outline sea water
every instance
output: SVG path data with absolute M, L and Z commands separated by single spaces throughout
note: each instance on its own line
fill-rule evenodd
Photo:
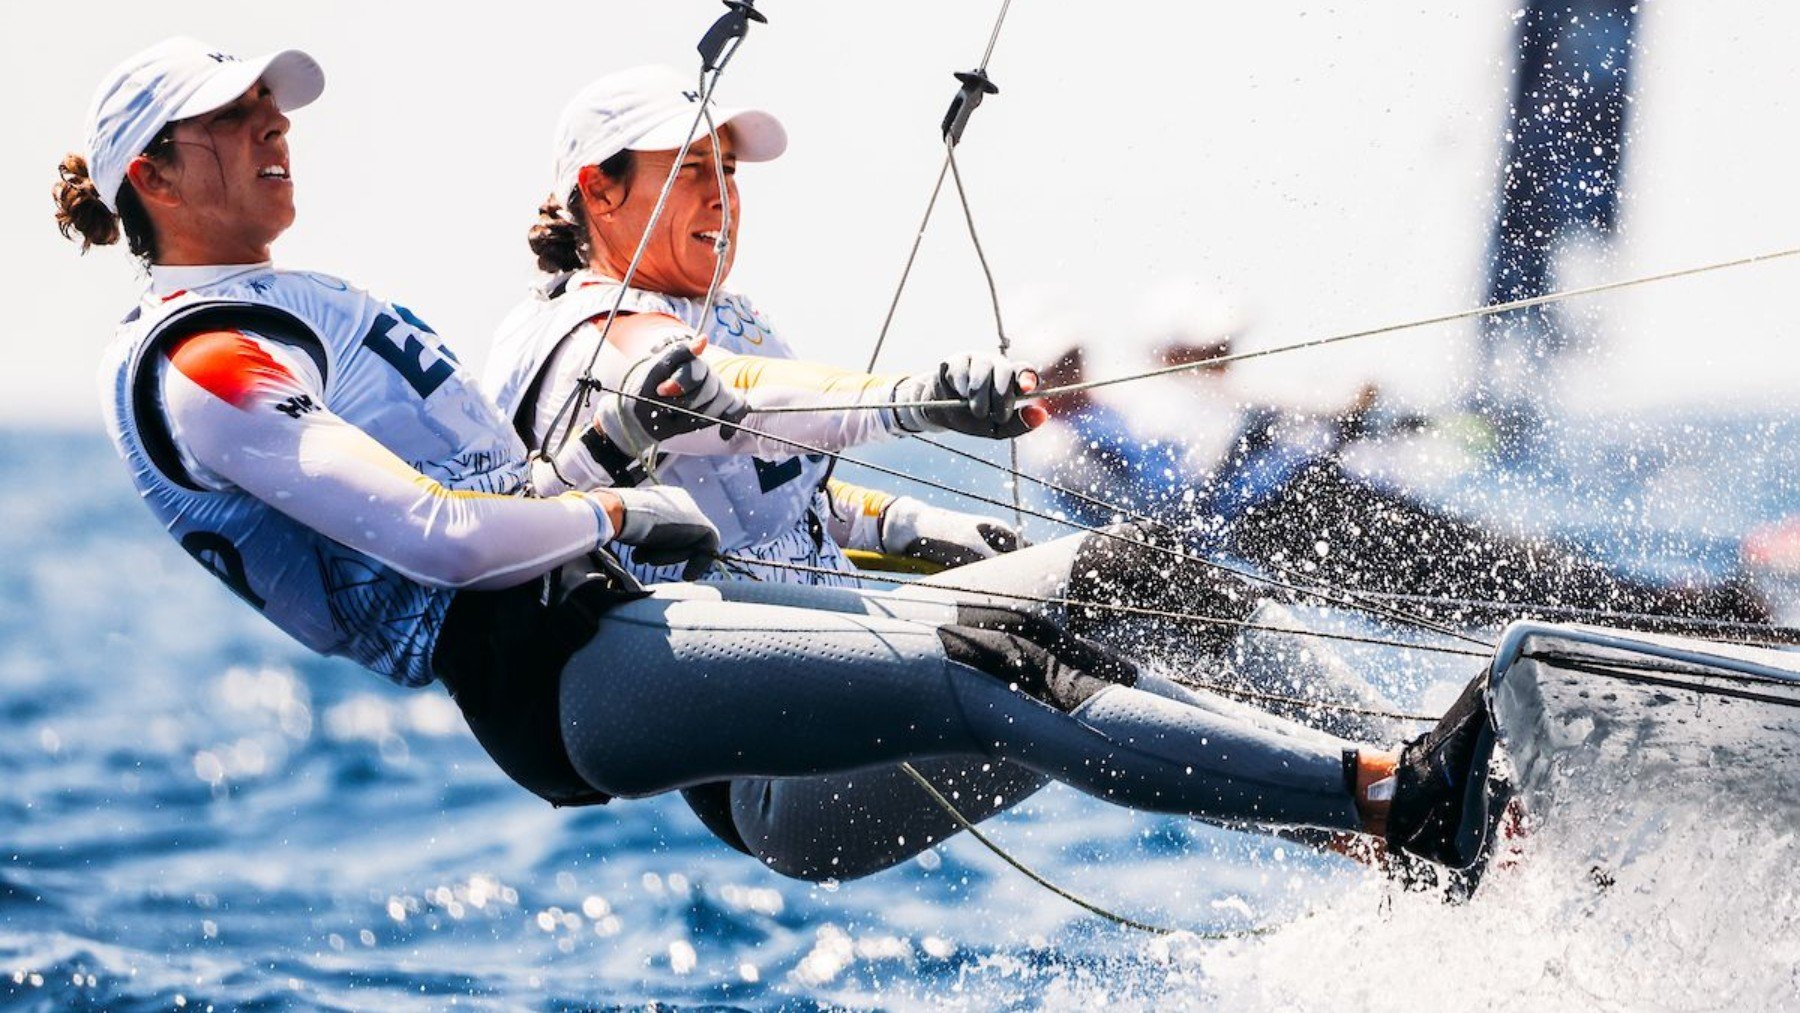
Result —
M 1034 886 L 968 839 L 953 839 L 899 868 L 858 882 L 809 884 L 783 880 L 713 840 L 677 799 L 555 811 L 509 783 L 476 746 L 441 689 L 402 691 L 345 663 L 318 659 L 286 640 L 186 559 L 136 500 L 112 451 L 98 435 L 0 434 L 0 944 L 0 1003 L 24 1009 L 451 1008 L 1040 1009 L 1315 1009 L 1480 1007 L 1728 1009 L 1800 1005 L 1795 836 L 1764 816 L 1797 800 L 1617 799 L 1562 818 L 1551 814 L 1470 904 L 1452 907 L 1291 843 L 1123 811 L 1053 786 L 989 827 L 1021 859 L 1093 901 L 1189 932 L 1158 937 L 1111 926 Z M 1793 506 L 1788 453 L 1728 486 L 1740 494 L 1671 543 L 1626 539 L 1633 554 L 1652 542 L 1712 566 L 1702 547 Z M 1600 824 L 1632 844 L 1596 878 L 1589 847 Z

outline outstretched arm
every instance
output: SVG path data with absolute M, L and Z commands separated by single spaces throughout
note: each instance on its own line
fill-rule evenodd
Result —
M 832 504 L 826 527 L 836 542 L 846 548 L 888 554 L 953 567 L 1015 550 L 1029 544 L 1017 530 L 996 518 L 934 506 L 916 498 L 891 494 L 833 479 L 826 485 Z
M 456 588 L 500 588 L 520 583 L 595 548 L 632 526 L 619 498 L 611 493 L 568 492 L 548 499 L 452 490 L 413 469 L 381 444 L 325 407 L 322 382 L 311 362 L 280 344 L 244 332 L 220 331 L 183 338 L 167 350 L 162 386 L 165 408 L 185 465 L 204 485 L 246 492 L 329 538 L 370 555 L 422 584 Z
M 658 452 L 707 456 L 732 455 L 791 456 L 808 448 L 836 451 L 910 432 L 952 430 L 992 437 L 1019 435 L 1047 418 L 1041 407 L 1017 404 L 1019 395 L 1030 390 L 1036 379 L 1029 367 L 986 357 L 958 357 L 922 375 L 873 374 L 796 360 L 712 351 L 703 352 L 703 361 L 717 379 L 741 396 L 750 413 L 743 422 L 757 433 L 730 427 L 710 428 L 670 437 L 657 444 Z M 679 320 L 659 314 L 642 313 L 619 317 L 607 331 L 607 344 L 594 359 L 596 379 L 611 390 L 636 391 L 638 372 L 657 349 L 674 340 L 690 340 L 693 333 Z M 963 407 L 934 409 L 894 408 L 895 401 L 960 400 Z M 818 411 L 768 413 L 763 409 L 815 407 Z M 597 322 L 584 329 L 590 342 L 601 326 Z

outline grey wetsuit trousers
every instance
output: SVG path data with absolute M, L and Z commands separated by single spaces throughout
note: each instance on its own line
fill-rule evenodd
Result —
M 1354 829 L 1360 824 L 1344 780 L 1343 753 L 1352 743 L 1177 684 L 1144 667 L 1032 691 L 1033 672 L 1007 670 L 957 647 L 971 596 L 914 587 L 893 593 L 755 583 L 656 586 L 652 596 L 609 611 L 598 634 L 564 668 L 561 691 L 564 739 L 577 772 L 601 791 L 627 797 L 729 781 L 730 818 L 745 847 L 776 870 L 804 878 L 849 878 L 885 868 L 953 833 L 956 827 L 895 764 L 911 760 L 975 820 L 1014 804 L 1051 779 L 1127 807 L 1242 824 Z M 981 575 L 982 564 L 956 571 L 959 585 L 1008 590 L 1008 580 L 1056 569 L 1058 550 L 1053 542 Z M 1024 667 L 1045 654 L 1002 659 Z

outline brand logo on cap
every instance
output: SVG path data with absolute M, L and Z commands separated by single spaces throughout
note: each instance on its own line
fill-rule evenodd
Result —
M 209 58 L 218 63 L 229 62 L 240 62 L 238 57 L 230 54 L 219 52 L 211 52 L 206 54 Z

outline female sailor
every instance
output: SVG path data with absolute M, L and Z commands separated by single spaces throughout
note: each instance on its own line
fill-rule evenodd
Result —
M 1016 421 L 999 430 L 928 410 L 818 412 L 793 419 L 800 444 L 831 452 L 909 432 L 950 428 L 985 436 L 1015 436 L 1047 417 L 1039 407 L 1012 414 L 1013 401 L 1037 382 L 1029 368 L 986 355 L 961 355 L 920 376 L 875 375 L 798 362 L 787 342 L 743 294 L 716 290 L 733 268 L 741 215 L 734 177 L 739 163 L 773 160 L 786 149 L 786 131 L 771 114 L 753 108 L 713 112 L 717 142 L 703 130 L 677 167 L 674 161 L 696 118 L 698 96 L 685 79 L 665 67 L 644 66 L 608 75 L 585 88 L 561 111 L 554 146 L 554 186 L 528 239 L 546 280 L 503 321 L 483 381 L 530 447 L 557 447 L 567 436 L 574 404 L 605 397 L 583 382 L 617 390 L 629 365 L 662 339 L 696 333 L 708 339 L 711 369 L 756 408 L 887 400 L 926 400 L 944 396 L 968 398 Z M 658 445 L 644 479 L 683 487 L 721 530 L 724 551 L 735 557 L 799 564 L 810 569 L 733 564 L 757 579 L 838 585 L 852 583 L 843 547 L 958 565 L 1017 548 L 1019 534 L 999 519 L 930 506 L 920 500 L 830 480 L 825 456 L 782 445 L 767 446 L 741 431 L 721 441 L 714 432 Z M 673 579 L 670 568 L 649 566 L 626 549 L 620 557 L 646 581 Z
M 1034 616 L 996 608 L 813 588 L 786 588 L 805 608 L 730 598 L 724 585 L 638 586 L 605 578 L 599 546 L 619 539 L 661 559 L 705 559 L 717 534 L 678 489 L 569 490 L 607 466 L 588 439 L 534 470 L 511 427 L 417 314 L 328 276 L 273 267 L 269 249 L 295 218 L 286 115 L 323 90 L 318 64 L 294 50 L 246 61 L 189 39 L 172 39 L 130 58 L 104 79 L 89 114 L 87 155 L 66 157 L 55 189 L 60 227 L 96 245 L 124 236 L 149 266 L 149 290 L 120 326 L 104 370 L 108 427 L 143 499 L 187 552 L 278 627 L 314 650 L 351 659 L 406 686 L 444 680 L 482 744 L 512 778 L 556 804 L 592 803 L 744 777 L 807 779 L 911 760 L 980 759 L 1015 765 L 1120 805 L 1252 826 L 1304 826 L 1371 835 L 1429 859 L 1464 864 L 1465 789 L 1484 774 L 1479 685 L 1438 728 L 1397 753 L 1333 738 L 1210 699 Z M 685 411 L 654 410 L 655 399 L 716 418 L 741 417 L 743 406 L 688 344 L 672 345 L 630 371 L 633 399 L 611 399 L 588 428 L 620 447 L 716 432 Z M 856 875 L 891 863 L 889 843 L 858 840 L 852 826 L 839 838 L 772 834 L 735 842 L 780 871 L 809 876 Z M 1018 409 L 969 404 L 953 414 L 970 426 L 1019 427 Z

